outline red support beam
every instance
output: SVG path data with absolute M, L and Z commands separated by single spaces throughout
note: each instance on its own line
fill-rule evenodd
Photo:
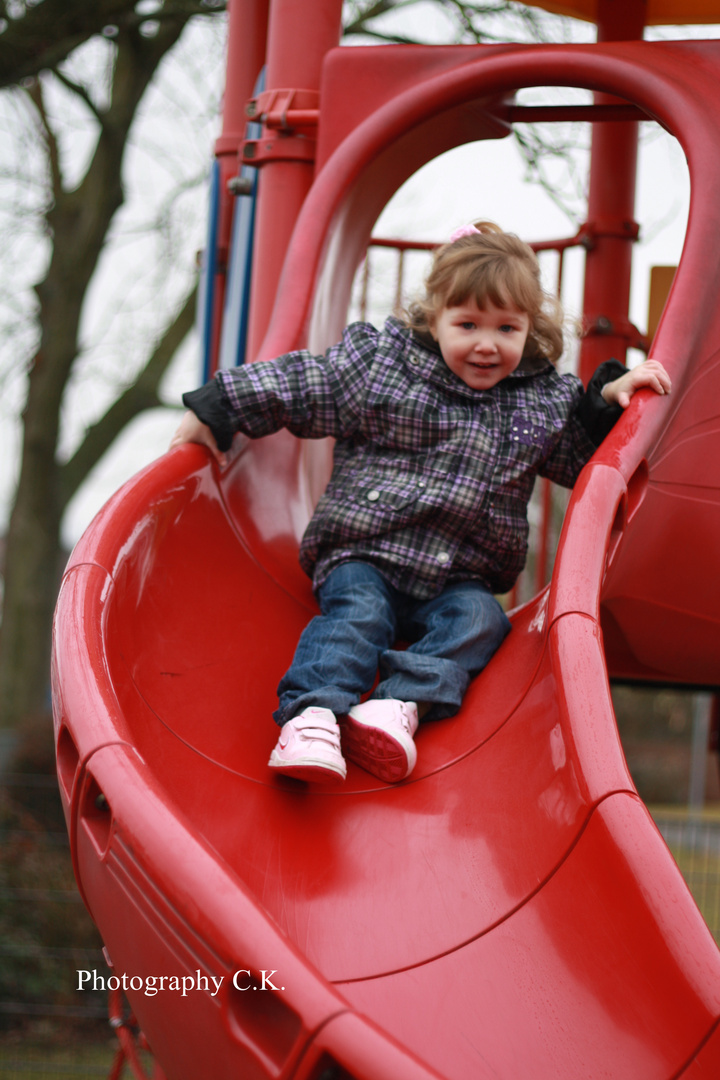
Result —
M 214 366 L 217 357 L 225 295 L 227 262 L 230 244 L 235 196 L 228 191 L 228 181 L 238 173 L 238 157 L 244 139 L 247 121 L 245 110 L 247 102 L 253 93 L 256 81 L 265 62 L 269 0 L 228 0 L 229 15 L 226 81 L 223 103 L 222 130 L 214 148 L 220 169 L 220 199 L 217 242 L 217 267 L 213 297 L 212 336 L 211 354 Z
M 588 381 L 598 364 L 612 356 L 624 363 L 628 345 L 634 335 L 628 321 L 633 244 L 638 234 L 634 215 L 637 161 L 638 124 L 632 121 L 594 124 L 592 135 L 587 232 L 590 244 L 586 260 L 584 307 L 587 334 L 581 348 L 580 375 L 584 382 Z M 598 42 L 637 40 L 642 39 L 645 20 L 646 0 L 597 0 Z M 605 93 L 595 93 L 595 104 L 603 106 L 616 105 L 619 100 Z
M 314 132 L 295 128 L 279 129 L 272 123 L 263 127 L 261 138 L 253 149 L 253 162 L 261 166 L 255 234 L 253 286 L 250 304 L 249 334 L 247 354 L 250 360 L 256 355 L 267 330 L 288 242 L 314 174 Z M 296 101 L 303 112 L 311 111 L 319 90 L 323 59 L 328 50 L 337 46 L 341 31 L 342 0 L 315 0 L 310 14 L 306 6 L 296 0 L 271 0 L 268 33 L 266 95 L 276 91 L 285 92 L 288 102 Z

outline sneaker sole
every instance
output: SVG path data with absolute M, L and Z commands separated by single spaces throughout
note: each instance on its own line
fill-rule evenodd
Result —
M 271 758 L 267 765 L 275 772 L 302 781 L 318 783 L 341 783 L 345 780 L 346 774 L 323 762 L 308 760 L 293 763 Z
M 360 723 L 350 715 L 340 721 L 342 736 L 342 745 L 344 756 L 371 774 L 388 783 L 397 783 L 410 775 L 415 764 L 415 754 L 411 759 L 405 746 L 398 740 L 383 729 Z

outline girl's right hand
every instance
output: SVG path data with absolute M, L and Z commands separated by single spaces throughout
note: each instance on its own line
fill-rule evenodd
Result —
M 227 455 L 220 451 L 218 447 L 210 427 L 202 422 L 192 411 L 186 411 L 170 443 L 169 450 L 189 442 L 196 443 L 206 446 L 211 452 L 221 467 L 225 467 L 227 463 Z

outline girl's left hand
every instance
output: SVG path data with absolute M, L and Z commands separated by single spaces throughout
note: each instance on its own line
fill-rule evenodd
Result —
M 657 361 L 649 359 L 643 363 L 627 372 L 617 379 L 604 385 L 601 392 L 604 399 L 608 404 L 618 404 L 624 409 L 628 407 L 632 398 L 636 391 L 642 388 L 650 388 L 660 395 L 669 394 L 671 390 L 671 381 L 663 365 Z

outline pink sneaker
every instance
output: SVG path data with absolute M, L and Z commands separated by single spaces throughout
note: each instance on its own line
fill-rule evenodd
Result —
M 391 783 L 405 779 L 412 771 L 417 761 L 417 752 L 413 738 L 418 726 L 417 705 L 413 702 L 404 702 L 394 699 L 372 699 L 351 708 L 347 717 L 342 719 L 343 745 L 347 757 L 367 771 L 384 781 Z
M 346 765 L 340 749 L 340 730 L 333 711 L 318 707 L 309 707 L 284 725 L 268 763 L 270 767 L 283 774 L 297 779 L 321 783 L 343 781 L 346 776 Z

